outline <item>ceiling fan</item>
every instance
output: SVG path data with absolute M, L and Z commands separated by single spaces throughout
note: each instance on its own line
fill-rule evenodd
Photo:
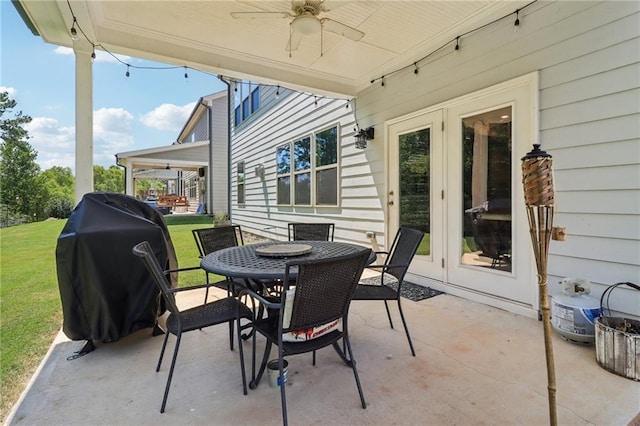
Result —
M 292 0 L 292 12 L 232 12 L 231 16 L 236 19 L 288 18 L 292 18 L 290 25 L 290 39 L 287 45 L 286 50 L 290 52 L 298 49 L 301 41 L 305 36 L 320 33 L 324 30 L 331 32 L 355 41 L 359 41 L 364 36 L 363 32 L 340 22 L 327 18 L 320 18 L 319 14 L 328 10 L 323 6 L 324 0 Z

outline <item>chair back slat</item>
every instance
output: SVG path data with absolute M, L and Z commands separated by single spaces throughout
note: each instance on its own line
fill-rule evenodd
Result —
M 346 316 L 354 292 L 370 254 L 370 249 L 364 249 L 356 253 L 334 258 L 321 260 L 289 262 L 286 268 L 285 282 L 287 285 L 283 294 L 283 304 L 287 288 L 295 285 L 295 295 L 290 324 L 287 330 L 301 330 L 316 327 Z M 294 284 L 289 279 L 289 274 L 292 268 L 298 268 L 298 274 Z
M 200 258 L 210 253 L 226 248 L 245 244 L 244 243 L 240 226 L 241 225 L 232 225 L 226 226 L 196 229 L 192 230 L 193 235 L 199 252 Z
M 385 273 L 392 275 L 401 283 L 416 252 L 424 235 L 423 231 L 405 227 L 401 227 L 398 231 L 390 248 L 389 255 L 385 261 L 385 265 L 406 265 L 402 267 L 395 267 L 385 268 Z
M 331 223 L 288 223 L 288 233 L 289 241 L 302 241 L 306 240 L 325 241 L 333 241 L 335 224 Z
M 164 273 L 151 246 L 147 241 L 143 241 L 135 246 L 133 249 L 133 254 L 140 257 L 163 296 L 167 305 L 167 309 L 173 314 L 180 313 L 175 301 L 174 295 L 170 290 L 170 285 L 168 280 Z

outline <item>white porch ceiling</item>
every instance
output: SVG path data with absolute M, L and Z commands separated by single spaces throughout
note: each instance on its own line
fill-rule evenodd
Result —
M 69 32 L 73 19 L 68 2 L 81 28 L 94 44 L 103 46 L 111 52 L 192 68 L 227 76 L 334 96 L 351 97 L 370 85 L 371 80 L 413 63 L 463 33 L 512 12 L 528 2 L 495 0 L 447 1 L 426 0 L 418 1 L 349 1 L 325 0 L 326 10 L 319 15 L 356 28 L 366 34 L 358 43 L 326 31 L 322 32 L 322 55 L 320 34 L 305 37 L 297 50 L 290 55 L 285 49 L 289 39 L 289 18 L 233 19 L 231 12 L 291 11 L 291 1 L 218 1 L 170 1 L 60 0 L 52 1 L 18 0 L 37 32 L 46 42 L 73 47 Z

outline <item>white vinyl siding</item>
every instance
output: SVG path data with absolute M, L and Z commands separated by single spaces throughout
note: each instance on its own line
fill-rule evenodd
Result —
M 588 278 L 594 285 L 593 293 L 597 298 L 607 285 L 623 281 L 637 282 L 640 276 L 640 125 L 640 2 L 544 2 L 535 4 L 520 14 L 521 27 L 513 33 L 511 21 L 501 23 L 492 30 L 482 31 L 465 39 L 458 55 L 448 54 L 421 68 L 418 76 L 410 72 L 386 79 L 384 88 L 375 83 L 357 96 L 359 123 L 381 127 L 385 121 L 535 71 L 539 71 L 539 91 L 538 138 L 530 143 L 538 143 L 553 156 L 556 197 L 555 224 L 567 228 L 568 240 L 551 244 L 548 271 L 549 292 L 553 294 L 561 290 L 555 283 L 566 277 Z M 640 299 L 636 292 L 621 289 L 623 305 L 615 308 L 637 315 Z M 376 185 L 384 185 L 384 156 L 369 158 Z M 382 220 L 375 231 L 382 234 L 385 225 Z
M 552 241 L 548 269 L 551 294 L 560 291 L 556 283 L 565 277 L 587 278 L 595 285 L 592 294 L 599 296 L 606 286 L 622 281 L 637 282 L 640 276 L 640 60 L 640 2 L 537 2 L 520 13 L 520 29 L 514 33 L 512 20 L 504 20 L 463 38 L 457 55 L 445 49 L 421 66 L 417 75 L 411 67 L 386 78 L 384 88 L 377 82 L 363 89 L 357 96 L 357 116 L 359 126 L 376 128 L 376 137 L 365 150 L 356 150 L 353 145 L 354 112 L 345 106 L 346 101 L 321 99 L 316 107 L 308 94 L 287 93 L 277 102 L 266 96 L 262 98 L 261 113 L 252 124 L 233 136 L 233 157 L 247 160 L 248 170 L 263 162 L 266 172 L 263 181 L 249 173 L 247 177 L 247 204 L 234 210 L 234 219 L 249 231 L 282 239 L 285 222 L 296 220 L 336 222 L 336 239 L 370 245 L 365 231 L 375 231 L 377 244 L 385 246 L 386 180 L 384 125 L 386 121 L 537 71 L 539 76 L 536 112 L 531 119 L 538 130 L 536 143 L 553 156 L 556 188 L 556 225 L 567 227 L 568 239 L 563 242 Z M 337 122 L 340 127 L 339 207 L 278 207 L 275 198 L 275 148 L 303 134 Z M 625 312 L 637 312 L 638 296 L 630 290 L 620 289 L 625 305 L 618 308 Z

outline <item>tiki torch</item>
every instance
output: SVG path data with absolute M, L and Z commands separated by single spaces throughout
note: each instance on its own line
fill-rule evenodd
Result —
M 539 300 L 542 316 L 547 370 L 550 425 L 557 425 L 556 408 L 556 386 L 549 303 L 547 285 L 547 266 L 549 247 L 553 225 L 554 201 L 554 194 L 552 170 L 552 156 L 541 150 L 539 144 L 533 144 L 533 150 L 522 157 L 522 166 L 524 193 L 531 238 L 536 262 L 539 291 Z

